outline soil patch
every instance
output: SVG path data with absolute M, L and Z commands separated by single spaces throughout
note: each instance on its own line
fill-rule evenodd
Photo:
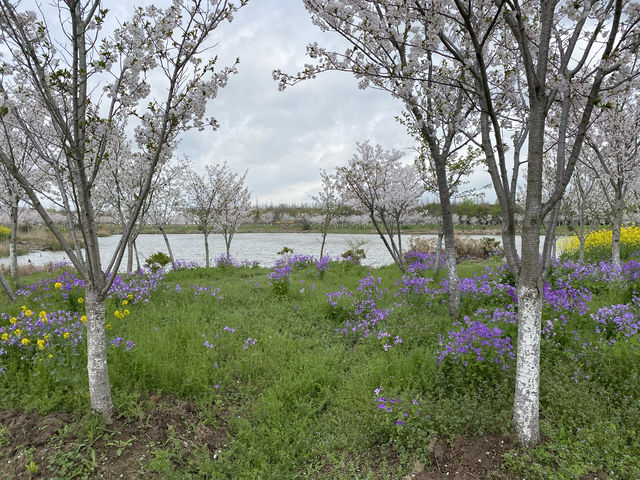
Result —
M 159 478 L 145 469 L 159 448 L 176 452 L 175 461 L 185 461 L 189 455 L 206 452 L 213 456 L 224 444 L 227 434 L 226 420 L 218 415 L 215 422 L 203 420 L 207 417 L 195 403 L 170 397 L 157 398 L 152 396 L 151 406 L 141 418 L 119 418 L 104 429 L 97 429 L 98 433 L 94 438 L 84 430 L 80 420 L 74 420 L 70 414 L 57 413 L 41 416 L 36 413 L 13 410 L 0 410 L 0 479 L 79 478 L 124 479 Z

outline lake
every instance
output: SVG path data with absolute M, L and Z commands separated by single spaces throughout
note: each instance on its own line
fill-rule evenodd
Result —
M 261 266 L 271 266 L 279 257 L 278 252 L 285 246 L 293 249 L 294 253 L 320 255 L 321 236 L 317 233 L 240 233 L 235 235 L 231 247 L 231 255 L 235 258 L 241 260 L 245 259 L 258 261 Z M 367 257 L 362 263 L 369 266 L 381 266 L 394 262 L 377 234 L 328 234 L 324 254 L 337 257 L 355 243 L 364 242 L 363 247 Z M 195 262 L 201 265 L 205 265 L 204 239 L 202 234 L 169 234 L 169 238 L 174 255 L 177 259 Z M 140 234 L 137 241 L 138 251 L 142 262 L 151 255 L 159 251 L 166 252 L 164 240 L 160 234 Z M 41 265 L 51 262 L 69 261 L 64 252 L 42 251 L 34 251 L 18 257 L 19 264 L 31 263 Z M 120 238 L 119 234 L 99 239 L 103 268 L 107 265 Z M 210 254 L 213 260 L 225 252 L 223 235 L 213 234 L 209 236 Z M 488 237 L 501 241 L 501 236 L 483 235 L 469 235 L 469 237 L 478 239 Z M 410 236 L 403 236 L 403 246 L 406 251 L 409 244 Z M 435 239 L 437 235 L 415 235 L 415 237 Z M 8 265 L 8 258 L 1 258 L 0 263 Z M 520 249 L 520 237 L 516 237 L 516 246 Z M 126 270 L 126 252 L 122 263 Z

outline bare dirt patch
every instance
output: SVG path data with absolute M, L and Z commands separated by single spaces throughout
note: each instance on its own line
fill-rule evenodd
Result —
M 158 478 L 145 469 L 156 448 L 173 448 L 185 456 L 197 452 L 208 451 L 212 456 L 222 445 L 227 435 L 226 420 L 218 416 L 214 426 L 203 420 L 202 410 L 192 402 L 169 397 L 156 400 L 155 405 L 146 412 L 142 419 L 119 418 L 92 439 L 82 432 L 81 420 L 74 420 L 70 414 L 56 413 L 41 416 L 36 413 L 13 410 L 0 410 L 0 479 L 79 478 L 121 479 Z

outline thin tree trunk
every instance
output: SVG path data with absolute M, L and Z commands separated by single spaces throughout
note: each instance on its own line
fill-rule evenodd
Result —
M 127 243 L 127 274 L 131 274 L 133 267 L 133 259 L 134 255 L 133 248 L 133 241 L 130 239 Z
M 614 209 L 612 217 L 612 263 L 618 267 L 621 267 L 621 254 L 620 250 L 621 246 L 621 235 L 622 213 L 622 206 L 623 202 L 622 195 L 622 188 L 618 185 L 615 190 L 614 194 L 615 196 L 614 205 Z
M 437 240 L 436 255 L 437 253 L 435 269 L 436 273 L 441 269 L 441 262 L 442 248 L 444 232 L 443 231 L 442 225 L 441 225 L 437 236 Z
M 14 195 L 12 199 L 12 204 L 10 208 L 11 231 L 10 236 L 10 272 L 13 279 L 17 282 L 19 281 L 18 265 L 17 258 L 17 243 L 18 221 L 18 198 Z
M 170 259 L 171 259 L 172 267 L 175 271 L 176 265 L 172 250 L 170 244 L 168 237 L 166 233 L 163 228 L 159 228 L 166 244 Z
M 91 407 L 93 411 L 101 415 L 106 419 L 107 423 L 111 423 L 113 414 L 113 405 L 110 392 L 110 386 L 107 361 L 106 347 L 105 314 L 105 298 L 100 298 L 96 290 L 88 285 L 85 292 L 85 301 L 87 321 L 87 365 L 89 384 Z
M 449 314 L 456 319 L 459 315 L 460 303 L 460 295 L 457 271 L 457 262 L 455 244 L 454 228 L 450 198 L 445 162 L 440 159 L 440 161 L 435 161 L 435 169 L 441 207 L 442 223 L 442 230 L 444 238 L 445 250 L 445 258 L 447 270 L 449 302 Z
M 2 285 L 8 297 L 11 302 L 15 302 L 16 301 L 16 297 L 10 285 L 6 279 L 2 271 L 0 269 L 0 282 Z
M 137 270 L 139 272 L 141 271 L 141 267 L 140 258 L 138 252 L 136 240 L 133 241 L 133 246 L 135 255 Z
M 206 268 L 210 268 L 209 248 L 208 237 L 208 231 L 205 230 L 204 234 L 205 252 L 205 258 L 206 256 L 205 262 L 205 266 Z
M 581 209 L 579 217 L 579 261 L 584 262 L 585 252 L 585 226 L 584 213 Z

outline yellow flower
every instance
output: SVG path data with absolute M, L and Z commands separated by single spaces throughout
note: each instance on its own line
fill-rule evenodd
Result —
M 47 313 L 46 315 L 46 311 L 42 310 L 44 311 L 40 311 L 39 313 L 39 317 L 41 318 L 46 317 Z
M 21 329 L 17 329 L 13 331 L 14 335 L 19 336 L 21 335 Z
M 112 327 L 110 323 L 109 323 L 107 324 L 106 324 L 105 328 L 107 329 L 111 329 Z
M 4 341 L 8 341 L 9 337 L 9 334 L 5 333 L 4 332 L 0 338 Z
M 24 345 L 28 345 L 26 344 L 30 343 L 29 339 L 25 338 L 24 337 L 21 341 L 21 343 Z
M 13 324 L 15 324 L 17 321 L 16 317 L 11 317 L 10 319 L 10 323 Z
M 37 339 L 37 344 L 40 350 L 44 350 L 45 348 L 45 340 L 39 339 L 38 341 Z
M 128 303 L 128 299 L 127 301 L 126 299 L 122 301 L 122 305 L 127 305 Z
M 53 358 L 53 356 L 54 355 L 50 354 L 49 353 L 48 358 Z
M 84 299 L 81 297 L 79 297 L 77 301 L 77 302 L 81 304 L 84 303 Z
M 84 323 L 88 322 L 87 321 L 87 317 L 84 315 L 83 314 L 80 318 L 80 321 Z
M 132 298 L 133 300 L 133 295 L 131 294 L 127 294 L 127 299 L 131 300 Z
M 69 332 L 65 332 L 63 335 L 63 338 L 66 339 L 70 336 L 70 333 Z
M 50 336 L 50 334 L 46 334 L 44 337 L 45 340 L 49 340 Z
M 126 316 L 130 314 L 129 310 L 127 309 L 125 309 L 123 313 L 124 313 L 124 316 Z
M 25 311 L 27 307 L 23 305 L 22 307 L 21 305 L 21 310 L 24 311 Z
M 62 288 L 62 284 L 61 282 L 57 282 L 54 284 L 54 288 L 56 289 L 60 289 Z
M 24 311 L 25 316 L 29 317 L 31 316 L 33 312 L 30 310 L 28 309 Z

